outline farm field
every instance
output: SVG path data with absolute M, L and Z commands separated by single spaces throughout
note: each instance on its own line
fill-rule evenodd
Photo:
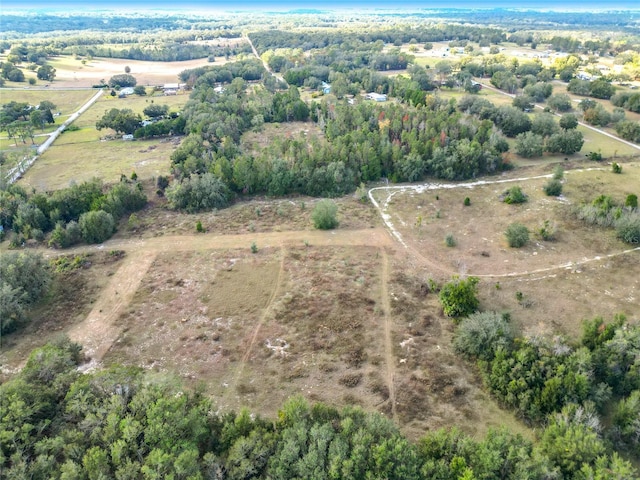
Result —
M 124 73 L 125 66 L 130 67 L 132 75 L 136 78 L 139 85 L 159 85 L 178 82 L 178 74 L 184 70 L 206 65 L 210 65 L 206 58 L 194 60 L 174 62 L 161 62 L 141 61 L 125 59 L 95 58 L 84 64 L 70 56 L 65 55 L 54 58 L 50 63 L 57 71 L 56 78 L 52 85 L 56 87 L 88 87 L 100 83 L 101 79 L 107 82 L 111 76 Z M 224 57 L 216 58 L 216 65 L 226 63 Z

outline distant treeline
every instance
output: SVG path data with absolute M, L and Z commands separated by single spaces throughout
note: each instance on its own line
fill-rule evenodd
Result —
M 245 43 L 235 46 L 217 46 L 186 43 L 170 43 L 147 48 L 142 48 L 135 46 L 120 49 L 109 47 L 102 47 L 94 45 L 90 46 L 76 46 L 65 48 L 61 53 L 68 54 L 89 55 L 95 57 L 117 58 L 147 61 L 182 61 L 203 58 L 212 56 L 217 57 L 227 57 L 236 55 L 240 53 L 249 53 L 251 50 L 249 45 Z
M 261 53 L 269 49 L 282 48 L 300 48 L 307 50 L 356 41 L 371 43 L 379 40 L 385 43 L 402 44 L 409 43 L 412 39 L 418 42 L 432 42 L 437 41 L 468 40 L 479 42 L 483 40 L 496 44 L 506 40 L 506 35 L 502 30 L 491 28 L 456 25 L 442 25 L 442 26 L 426 28 L 398 27 L 359 32 L 341 31 L 298 32 L 271 30 L 251 33 L 250 37 L 257 50 Z
M 194 27 L 201 29 L 222 29 L 231 31 L 234 27 L 230 25 L 226 25 L 213 21 L 206 23 L 202 22 L 202 18 L 190 18 L 170 16 L 163 17 L 153 16 L 146 16 L 88 15 L 80 16 L 73 15 L 67 16 L 49 15 L 43 14 L 35 16 L 31 15 L 2 15 L 3 32 L 11 32 L 32 34 L 55 31 L 77 31 L 86 30 L 111 31 L 124 30 L 138 32 L 161 29 L 168 30 L 190 29 Z

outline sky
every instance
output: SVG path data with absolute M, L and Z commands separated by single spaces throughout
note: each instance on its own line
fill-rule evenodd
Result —
M 236 10 L 271 10 L 278 11 L 301 8 L 330 9 L 358 8 L 399 9 L 409 10 L 435 8 L 524 8 L 550 10 L 596 10 L 629 9 L 640 10 L 640 3 L 636 0 L 613 0 L 605 2 L 601 0 L 523 0 L 519 1 L 507 0 L 480 0 L 426 1 L 408 0 L 400 3 L 387 0 L 331 0 L 312 2 L 301 0 L 244 0 L 240 2 L 216 0 L 181 0 L 177 2 L 173 0 L 112 0 L 107 3 L 99 2 L 92 3 L 85 0 L 73 0 L 51 1 L 36 0 L 27 2 L 18 0 L 3 0 L 3 8 L 31 10 L 40 8 L 53 10 L 66 9 L 82 10 L 141 9 L 176 9 L 185 10 L 189 9 Z

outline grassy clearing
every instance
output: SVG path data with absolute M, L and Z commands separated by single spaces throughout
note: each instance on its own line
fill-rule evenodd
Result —
M 381 282 L 387 281 L 392 304 L 393 362 L 397 365 L 394 379 L 399 423 L 407 435 L 419 437 L 425 429 L 456 425 L 468 433 L 482 435 L 488 428 L 506 424 L 515 431 L 530 436 L 530 432 L 509 415 L 501 411 L 482 391 L 469 368 L 455 356 L 450 347 L 452 323 L 441 317 L 436 296 L 426 291 L 400 258 L 393 257 L 391 279 L 382 278 L 380 250 L 374 247 L 300 247 L 294 249 L 263 248 L 255 255 L 247 248 L 230 251 L 202 251 L 160 255 L 149 270 L 127 312 L 119 320 L 123 333 L 104 359 L 106 364 L 119 363 L 143 366 L 158 372 L 177 374 L 192 384 L 202 384 L 223 411 L 246 406 L 263 415 L 274 415 L 278 404 L 297 392 L 312 400 L 337 406 L 355 404 L 390 415 L 389 388 L 385 375 L 384 345 Z
M 53 190 L 66 187 L 71 181 L 80 182 L 96 177 L 102 178 L 107 183 L 118 181 L 121 174 L 130 175 L 134 170 L 142 180 L 168 174 L 171 154 L 179 144 L 181 137 L 161 139 L 133 141 L 124 141 L 120 139 L 109 141 L 101 141 L 94 138 L 100 133 L 90 129 L 83 129 L 77 132 L 69 132 L 62 135 L 61 144 L 56 143 L 39 158 L 20 181 L 21 185 L 42 190 Z

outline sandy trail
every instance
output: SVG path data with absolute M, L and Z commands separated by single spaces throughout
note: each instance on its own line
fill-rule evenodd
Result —
M 392 321 L 391 316 L 391 308 L 388 289 L 389 279 L 389 258 L 384 248 L 381 249 L 382 261 L 381 286 L 381 299 L 384 318 L 385 354 L 385 360 L 387 367 L 387 383 L 389 391 L 389 399 L 391 406 L 391 412 L 393 420 L 397 423 L 395 384 L 395 361 L 393 353 L 392 335 L 391 326 Z

